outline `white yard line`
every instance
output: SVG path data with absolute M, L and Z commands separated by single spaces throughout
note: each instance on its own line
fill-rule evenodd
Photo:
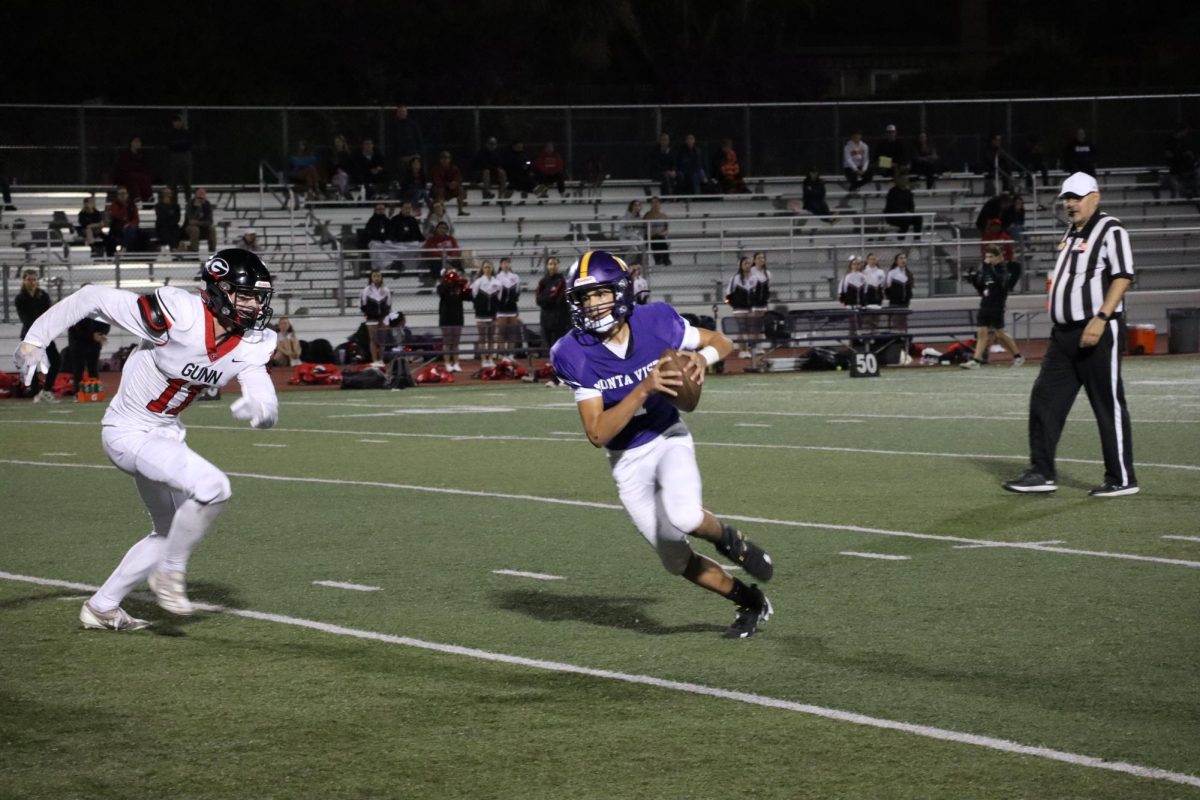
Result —
M 560 580 L 565 580 L 564 576 L 559 576 L 542 573 L 504 569 L 492 570 L 493 574 L 518 577 L 522 577 L 545 581 Z
M 600 669 L 388 634 L 277 614 L 198 603 L 193 603 L 198 610 L 311 630 L 331 635 L 348 637 L 549 672 L 572 674 L 743 703 L 878 729 L 900 732 L 925 738 L 1130 775 L 1141 778 L 1166 781 L 1200 788 L 1200 777 L 1174 771 L 1021 743 L 989 736 L 888 719 L 762 695 L 639 674 Z M 0 572 L 0 579 L 37 585 L 93 591 L 98 587 L 74 582 Z
M 1200 536 L 1186 536 L 1164 535 L 1161 538 L 1168 540 L 1175 540 L 1193 542 L 1200 542 Z
M 864 533 L 896 537 L 968 544 L 986 544 L 995 547 L 1153 563 L 1200 569 L 1200 561 L 1196 561 L 1130 554 L 1046 546 L 1029 543 L 1007 542 L 956 536 L 942 535 L 851 525 L 775 519 L 733 514 L 717 513 L 718 517 L 728 520 L 797 528 Z M 302 484 L 367 487 L 445 495 L 501 499 L 576 507 L 623 511 L 623 507 L 618 504 L 521 494 L 483 491 L 387 482 L 259 474 L 230 471 L 226 474 L 232 477 Z M 12 459 L 0 459 L 0 464 L 57 468 L 77 468 L 107 470 L 117 470 L 113 465 L 46 462 Z
M 359 439 L 357 440 L 359 443 L 382 444 L 386 444 L 390 443 L 386 440 L 374 439 Z
M 361 592 L 373 592 L 382 591 L 381 587 L 371 586 L 359 584 L 335 581 L 323 580 L 319 580 L 311 582 L 315 585 Z
M 761 423 L 735 423 L 735 427 L 756 428 L 768 428 L 773 427 L 769 424 Z
M 42 454 L 43 456 L 54 457 L 71 457 L 76 455 L 76 453 L 70 452 L 47 452 Z
M 982 544 L 959 545 L 955 545 L 953 549 L 966 549 L 983 548 L 1001 546 L 993 543 L 980 543 Z M 1043 541 L 1025 543 L 1029 544 L 1042 546 L 1047 545 L 1054 545 L 1063 544 L 1065 540 L 1047 540 Z
M 253 446 L 263 448 L 286 448 L 288 445 L 284 443 L 254 443 Z
M 1014 455 L 893 450 L 809 445 L 697 441 L 697 447 L 717 447 L 809 451 L 854 454 L 930 457 L 977 460 L 981 459 L 1028 462 L 1028 455 Z M 276 433 L 295 433 L 329 435 L 382 436 L 398 438 L 423 438 L 462 441 L 567 442 L 566 439 L 534 436 L 476 435 L 463 435 L 403 432 L 321 429 L 277 428 L 271 429 Z M 0 424 L 96 425 L 92 422 L 43 420 L 14 420 L 0 419 Z M 1191 471 L 1200 471 L 1200 465 L 1143 462 L 1138 461 L 1137 468 L 1158 468 Z M 231 431 L 244 434 L 248 431 L 244 426 L 224 425 L 187 425 L 188 430 L 210 430 Z M 1092 465 L 1103 465 L 1102 460 L 1057 457 L 1056 462 Z M 578 442 L 570 442 L 574 447 Z
M 853 551 L 840 551 L 839 555 L 851 556 L 872 559 L 895 561 L 911 560 L 911 556 Z

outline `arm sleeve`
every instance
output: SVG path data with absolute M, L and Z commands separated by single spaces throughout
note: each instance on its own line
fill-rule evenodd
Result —
M 70 327 L 86 317 L 99 316 L 134 335 L 157 344 L 165 343 L 172 323 L 169 313 L 164 312 L 156 294 L 141 296 L 127 291 L 98 286 L 87 286 L 69 296 L 38 318 L 25 337 L 26 341 L 40 347 L 45 347 Z
M 237 377 L 244 396 L 249 397 L 277 413 L 278 407 L 278 401 L 274 385 L 264 365 L 256 365 L 240 372 Z
M 1108 257 L 1109 276 L 1114 278 L 1123 277 L 1132 280 L 1134 275 L 1133 259 L 1127 231 L 1121 225 L 1112 225 L 1105 237 L 1104 242 Z
M 846 168 L 855 169 L 857 168 L 852 159 L 851 155 L 852 145 L 848 141 L 843 148 L 843 166 Z

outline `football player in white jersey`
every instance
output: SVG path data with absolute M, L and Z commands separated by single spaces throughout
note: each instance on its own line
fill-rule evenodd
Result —
M 142 629 L 150 623 L 131 617 L 119 603 L 145 579 L 164 610 L 184 616 L 194 612 L 186 592 L 185 574 L 190 554 L 217 519 L 232 494 L 228 476 L 185 445 L 185 430 L 178 417 L 202 390 L 223 386 L 236 376 L 243 394 L 231 407 L 234 416 L 256 428 L 271 428 L 278 416 L 278 400 L 266 366 L 275 351 L 276 334 L 266 327 L 271 315 L 272 279 L 258 255 L 242 249 L 225 249 L 214 254 L 202 267 L 204 288 L 201 294 L 165 286 L 146 296 L 99 286 L 86 286 L 54 306 L 34 323 L 15 353 L 16 366 L 27 383 L 46 362 L 46 348 L 69 327 L 85 317 L 101 317 L 143 340 L 124 365 L 121 383 L 102 420 L 102 441 L 106 454 L 120 470 L 132 476 L 153 523 L 150 534 L 133 545 L 107 581 L 81 608 L 80 619 L 85 628 L 120 631 Z

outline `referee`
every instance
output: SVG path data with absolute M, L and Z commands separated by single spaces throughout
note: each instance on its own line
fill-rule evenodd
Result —
M 1055 451 L 1063 428 L 1081 385 L 1086 391 L 1099 427 L 1105 467 L 1104 483 L 1088 492 L 1093 497 L 1112 497 L 1136 494 L 1139 489 L 1134 473 L 1130 422 L 1120 371 L 1120 357 L 1126 338 L 1122 299 L 1133 278 L 1133 263 L 1128 234 L 1120 221 L 1099 210 L 1100 194 L 1095 177 L 1078 171 L 1064 181 L 1060 196 L 1071 224 L 1060 242 L 1050 290 L 1050 309 L 1053 326 L 1048 347 L 1030 397 L 1029 437 L 1031 466 L 1019 477 L 1003 484 L 1006 490 L 1023 493 L 1056 491 Z

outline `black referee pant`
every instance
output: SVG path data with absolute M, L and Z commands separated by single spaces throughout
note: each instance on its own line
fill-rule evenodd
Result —
M 1130 421 L 1120 371 L 1120 354 L 1124 348 L 1126 333 L 1124 320 L 1114 319 L 1107 322 L 1106 331 L 1095 346 L 1087 348 L 1078 346 L 1086 324 L 1054 325 L 1048 347 L 1032 390 L 1030 402 L 1029 436 L 1032 467 L 1048 479 L 1056 479 L 1055 453 L 1063 428 L 1080 388 L 1085 389 L 1099 427 L 1105 466 L 1105 481 L 1117 485 L 1135 484 Z

